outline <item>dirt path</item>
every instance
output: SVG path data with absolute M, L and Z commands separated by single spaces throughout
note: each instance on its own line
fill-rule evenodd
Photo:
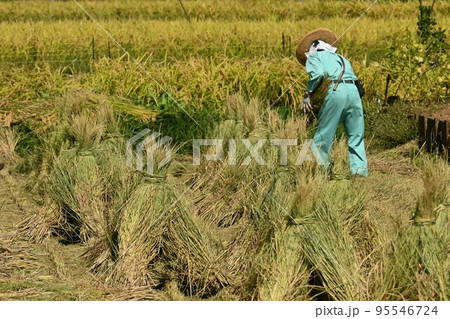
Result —
M 446 106 L 448 107 L 444 107 L 438 111 L 432 114 L 431 117 L 436 118 L 442 120 L 450 121 L 450 106 Z

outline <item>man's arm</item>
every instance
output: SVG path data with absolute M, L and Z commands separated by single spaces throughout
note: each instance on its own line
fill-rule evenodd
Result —
M 313 92 L 320 83 L 324 75 L 324 70 L 321 62 L 317 55 L 318 54 L 314 54 L 310 56 L 309 56 L 306 62 L 306 70 L 308 74 L 309 74 L 311 78 L 308 82 L 307 89 L 308 92 Z

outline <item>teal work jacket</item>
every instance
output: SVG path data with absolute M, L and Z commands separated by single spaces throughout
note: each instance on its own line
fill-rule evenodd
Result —
M 318 51 L 308 56 L 306 63 L 306 71 L 311 77 L 308 83 L 307 87 L 307 91 L 312 92 L 315 90 L 325 75 L 330 80 L 338 80 L 340 74 L 342 70 L 342 63 L 340 59 L 338 54 L 328 51 Z M 343 75 L 342 80 L 358 80 L 349 61 L 343 57 L 345 65 L 345 72 Z

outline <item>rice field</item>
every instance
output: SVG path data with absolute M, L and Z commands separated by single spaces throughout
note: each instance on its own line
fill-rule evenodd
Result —
M 426 154 L 417 141 L 417 127 L 412 113 L 431 113 L 450 104 L 450 62 L 448 52 L 430 53 L 416 37 L 418 6 L 415 1 L 379 1 L 349 31 L 345 31 L 371 3 L 366 1 L 214 1 L 183 0 L 191 22 L 187 21 L 178 1 L 79 1 L 161 86 L 157 84 L 71 1 L 0 1 L 0 192 L 0 300 L 450 300 L 450 168 L 446 159 L 436 154 Z M 270 146 L 259 150 L 267 165 L 247 161 L 248 151 L 242 143 L 236 144 L 236 165 L 230 166 L 227 153 L 223 161 L 204 161 L 192 166 L 192 138 L 220 138 L 226 146 L 244 138 L 254 143 L 259 139 L 281 138 L 298 139 L 299 146 L 288 153 L 287 163 L 295 163 L 301 145 L 314 134 L 315 121 L 299 111 L 307 79 L 302 66 L 295 60 L 295 49 L 299 36 L 317 27 L 329 27 L 342 35 L 340 52 L 349 58 L 366 87 L 364 101 L 370 177 L 364 179 L 349 177 L 345 133 L 340 128 L 333 149 L 334 167 L 338 179 L 330 180 L 325 170 L 313 163 L 279 166 L 279 149 Z M 151 177 L 127 166 L 126 147 L 128 138 L 146 128 L 172 137 L 172 159 Z M 437 24 L 447 31 L 450 25 L 450 4 L 441 0 L 435 7 Z M 387 95 L 400 97 L 394 105 L 383 106 L 387 76 L 392 77 Z M 199 123 L 194 123 L 180 105 Z

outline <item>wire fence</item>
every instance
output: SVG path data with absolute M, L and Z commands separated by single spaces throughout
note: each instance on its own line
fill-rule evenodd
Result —
M 279 59 L 289 57 L 295 57 L 295 50 L 292 46 L 272 45 L 235 45 L 222 48 L 217 46 L 203 47 L 201 48 L 193 46 L 179 48 L 175 47 L 165 48 L 153 48 L 146 50 L 130 50 L 138 59 L 147 58 L 152 61 L 184 60 L 190 57 L 213 57 L 246 58 Z M 124 56 L 116 50 L 110 50 L 102 48 L 87 48 L 79 50 L 69 51 L 46 50 L 41 52 L 33 50 L 14 53 L 2 54 L 0 49 L 0 64 L 18 65 L 38 63 L 81 63 L 92 62 L 104 58 L 119 60 Z M 384 55 L 388 50 L 384 48 L 375 48 L 363 53 L 373 57 Z
M 260 44 L 262 43 L 219 43 L 209 46 L 174 44 L 154 44 L 152 47 L 146 48 L 139 44 L 131 43 L 126 44 L 127 51 L 140 59 L 147 59 L 148 61 L 157 62 L 180 60 L 184 60 L 191 57 L 212 57 L 247 58 L 278 59 L 295 56 L 295 48 L 293 44 L 292 36 L 283 32 L 280 36 L 280 41 L 276 43 Z M 84 47 L 80 48 L 80 43 L 59 43 L 59 49 L 50 49 L 48 50 L 44 47 L 36 47 L 24 48 L 8 51 L 7 47 L 0 48 L 0 66 L 29 65 L 33 65 L 39 63 L 43 63 L 62 65 L 87 65 L 99 59 L 106 58 L 119 60 L 123 57 L 123 53 L 110 43 L 112 42 L 98 41 L 94 36 L 90 39 L 86 39 Z M 365 52 L 357 52 L 375 56 L 384 55 L 386 48 L 373 48 L 366 53 L 366 49 L 360 49 Z
M 242 57 L 279 58 L 291 56 L 293 55 L 292 47 L 285 46 L 255 45 L 234 45 L 223 47 L 218 46 L 202 47 L 195 46 L 175 47 L 160 47 L 148 49 L 129 50 L 139 59 L 146 58 L 152 61 L 183 60 L 189 57 L 196 56 L 209 57 L 213 56 Z M 46 50 L 41 52 L 37 50 L 21 51 L 12 54 L 11 52 L 2 55 L 0 49 L 0 65 L 19 65 L 39 63 L 83 63 L 92 62 L 99 59 L 106 58 L 119 60 L 123 55 L 122 53 L 112 49 L 108 46 L 107 48 L 94 47 L 71 51 Z

